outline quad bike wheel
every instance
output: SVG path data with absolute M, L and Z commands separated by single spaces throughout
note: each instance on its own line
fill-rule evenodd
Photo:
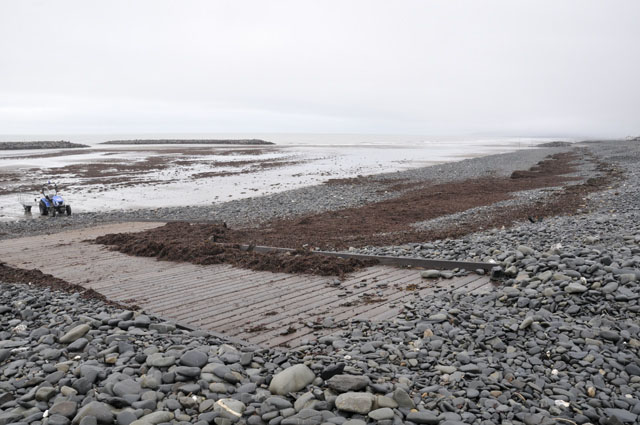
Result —
M 66 215 L 69 216 L 70 216 L 72 211 L 71 212 L 71 208 L 70 205 L 66 205 L 65 209 L 66 211 Z
M 48 209 L 45 204 L 41 201 L 39 203 L 39 208 L 40 214 L 44 216 L 47 215 L 48 215 Z

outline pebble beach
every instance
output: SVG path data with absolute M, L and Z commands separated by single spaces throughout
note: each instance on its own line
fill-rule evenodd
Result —
M 578 144 L 588 154 L 620 171 L 622 177 L 609 186 L 585 196 L 573 214 L 519 222 L 512 226 L 485 230 L 456 238 L 392 246 L 366 246 L 352 249 L 358 253 L 494 263 L 501 282 L 491 294 L 440 295 L 405 304 L 400 316 L 385 322 L 352 321 L 341 325 L 334 333 L 293 348 L 262 348 L 197 329 L 185 329 L 147 312 L 128 310 L 74 293 L 55 291 L 23 283 L 2 283 L 0 303 L 0 424 L 68 425 L 197 423 L 202 424 L 384 424 L 516 424 L 635 424 L 640 420 L 640 193 L 640 141 L 604 141 Z M 324 211 L 333 211 L 393 198 L 397 193 L 378 190 L 385 179 L 432 183 L 509 175 L 516 170 L 528 169 L 550 155 L 572 151 L 577 145 L 538 148 L 470 159 L 382 175 L 339 192 L 332 185 L 319 185 L 198 208 L 179 207 L 78 214 L 53 220 L 22 220 L 0 223 L 0 237 L 5 239 L 126 220 L 191 220 L 245 224 Z M 415 224 L 427 228 L 468 221 L 492 211 L 489 205 Z M 504 202 L 507 207 L 544 201 L 548 190 L 531 190 Z M 581 163 L 574 175 L 582 181 L 599 176 L 592 163 Z

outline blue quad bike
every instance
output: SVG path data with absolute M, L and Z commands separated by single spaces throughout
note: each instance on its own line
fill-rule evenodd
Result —
M 71 215 L 71 206 L 67 204 L 58 191 L 57 185 L 54 185 L 54 190 L 53 194 L 50 194 L 48 189 L 45 184 L 41 191 L 42 198 L 36 200 L 39 208 L 40 214 L 44 216 L 49 215 L 54 217 L 58 214 L 62 215 L 66 213 L 67 217 Z

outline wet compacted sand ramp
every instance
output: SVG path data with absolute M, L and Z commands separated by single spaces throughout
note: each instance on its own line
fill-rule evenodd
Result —
M 129 222 L 68 231 L 61 233 L 0 241 L 0 258 L 9 266 L 39 270 L 71 283 L 95 290 L 113 301 L 126 305 L 137 305 L 145 311 L 173 320 L 182 325 L 221 333 L 227 336 L 265 346 L 297 346 L 308 340 L 336 332 L 339 324 L 355 319 L 376 320 L 393 319 L 407 302 L 441 292 L 484 292 L 493 289 L 488 278 L 472 274 L 462 278 L 436 281 L 421 279 L 420 270 L 377 265 L 349 274 L 341 280 L 336 277 L 256 271 L 234 267 L 227 264 L 203 265 L 180 263 L 126 255 L 89 241 L 105 234 L 142 231 L 161 226 L 165 223 Z

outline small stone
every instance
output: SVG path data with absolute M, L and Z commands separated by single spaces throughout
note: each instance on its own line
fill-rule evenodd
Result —
M 477 364 L 473 363 L 469 363 L 463 365 L 459 367 L 459 371 L 460 371 L 466 374 L 476 374 L 480 373 L 481 369 L 480 368 Z
M 516 249 L 526 256 L 531 255 L 532 255 L 536 252 L 532 248 L 524 245 L 519 245 Z
M 165 423 L 169 422 L 174 419 L 174 415 L 172 413 L 164 411 L 156 411 L 143 416 L 141 418 L 130 423 L 130 425 L 156 425 L 161 423 Z
M 77 413 L 72 422 L 74 425 L 79 424 L 82 419 L 87 416 L 91 416 L 95 417 L 98 423 L 107 425 L 112 423 L 114 419 L 114 415 L 106 404 L 98 401 L 93 401 L 82 407 Z
M 50 414 L 47 419 L 47 424 L 50 425 L 66 425 L 70 424 L 70 419 L 64 416 L 57 414 Z
M 394 409 L 398 407 L 398 404 L 393 398 L 381 395 L 377 395 L 376 398 L 376 406 L 382 408 L 386 407 Z
M 625 366 L 625 371 L 631 376 L 640 376 L 640 367 L 638 364 L 634 363 L 629 363 L 629 364 Z
M 82 324 L 75 327 L 69 331 L 58 340 L 62 343 L 70 343 L 85 335 L 91 328 L 88 324 Z
M 394 413 L 392 409 L 387 407 L 388 408 L 380 408 L 369 412 L 368 415 L 371 419 L 378 421 L 384 420 L 388 420 L 393 419 L 394 415 Z
M 164 368 L 169 367 L 175 364 L 175 360 L 176 360 L 174 356 L 164 356 L 160 353 L 155 353 L 148 356 L 146 360 L 147 365 L 153 367 Z
M 179 403 L 186 409 L 195 409 L 198 405 L 197 400 L 194 400 L 194 398 L 189 396 L 179 396 L 178 399 Z
M 539 425 L 543 423 L 544 418 L 541 414 L 537 413 L 528 413 L 523 416 L 523 421 L 525 425 Z
M 148 327 L 151 323 L 151 319 L 147 316 L 142 314 L 142 315 L 137 316 L 134 320 L 134 324 L 136 327 L 140 327 L 144 328 Z
M 294 404 L 294 409 L 297 413 L 303 409 L 308 407 L 312 407 L 313 402 L 316 400 L 314 394 L 311 392 L 307 392 L 297 398 Z
M 154 390 L 158 389 L 160 384 L 156 378 L 156 377 L 148 375 L 143 375 L 140 380 L 140 384 L 142 388 L 146 388 Z
M 72 351 L 70 352 L 75 352 L 84 350 L 84 349 L 88 343 L 88 339 L 82 337 L 77 339 L 73 342 L 67 346 L 67 350 Z
M 271 396 L 266 399 L 265 402 L 266 403 L 274 407 L 279 410 L 290 408 L 293 406 L 291 402 L 284 398 L 276 396 Z
M 447 320 L 447 315 L 444 313 L 437 313 L 430 315 L 427 319 L 428 321 L 433 322 L 439 323 L 443 322 Z
M 619 275 L 619 278 L 620 284 L 624 285 L 631 282 L 635 282 L 636 280 L 636 275 L 633 273 L 627 273 Z
M 428 412 L 424 412 L 412 411 L 407 415 L 406 419 L 417 424 L 436 425 L 440 423 L 440 419 L 433 414 Z
M 567 281 L 571 280 L 571 278 L 563 273 L 557 272 L 553 274 L 552 279 L 555 281 Z
M 218 393 L 227 393 L 227 384 L 220 382 L 214 382 L 209 385 L 209 389 L 211 392 Z
M 415 408 L 415 404 L 409 395 L 401 388 L 397 388 L 393 393 L 393 399 L 397 402 L 399 407 L 402 408 L 412 409 Z
M 616 332 L 612 330 L 603 329 L 605 330 L 600 330 L 599 334 L 601 338 L 614 342 L 616 342 L 620 339 L 620 335 Z
M 369 342 L 367 342 L 360 347 L 360 351 L 363 355 L 364 354 L 374 353 L 376 350 L 373 344 Z
M 150 330 L 154 330 L 160 333 L 170 333 L 176 330 L 176 326 L 170 323 L 166 322 L 162 323 L 152 323 L 148 326 Z
M 217 401 L 214 405 L 214 411 L 218 413 L 223 417 L 228 419 L 235 420 L 239 419 L 245 411 L 246 407 L 243 403 L 237 400 L 229 398 L 224 398 Z
M 187 377 L 194 378 L 199 376 L 201 372 L 201 369 L 197 367 L 179 366 L 174 369 L 175 373 L 182 376 Z
M 444 374 L 451 374 L 455 372 L 456 372 L 457 368 L 453 366 L 441 365 L 438 365 L 434 366 L 434 369 Z
M 582 293 L 587 291 L 587 287 L 575 281 L 571 281 L 564 289 L 564 291 L 568 293 Z
M 117 362 L 119 355 L 118 353 L 112 353 L 105 355 L 104 362 L 107 364 L 114 364 Z
M 43 350 L 41 354 L 44 359 L 47 360 L 54 360 L 58 359 L 61 355 L 62 354 L 61 350 L 49 348 L 48 348 L 44 350 Z
M 185 366 L 196 367 L 201 368 L 207 364 L 208 360 L 208 356 L 201 351 L 197 350 L 189 350 L 183 354 L 180 358 L 180 364 Z
M 200 403 L 198 407 L 198 411 L 201 413 L 209 411 L 213 409 L 215 402 L 215 401 L 210 399 L 206 399 Z
M 554 273 L 550 270 L 548 270 L 546 271 L 541 273 L 537 275 L 536 274 L 536 278 L 543 282 L 547 282 L 548 281 L 552 278 L 553 274 Z
M 328 380 L 334 376 L 340 374 L 344 371 L 345 365 L 345 363 L 339 363 L 331 365 L 330 365 L 325 368 L 322 372 L 320 376 L 323 380 Z
M 527 328 L 533 324 L 534 320 L 532 316 L 528 316 L 520 323 L 519 328 L 521 330 L 523 330 Z
M 135 421 L 137 420 L 137 418 L 135 414 L 131 411 L 127 410 L 124 410 L 117 414 L 116 419 L 117 425 L 129 425 Z
M 288 417 L 281 422 L 282 425 L 320 425 L 323 421 L 323 417 L 321 412 L 311 409 L 303 409 L 298 413 L 290 417 Z M 283 413 L 281 410 L 281 414 Z
M 4 413 L 0 413 L 0 425 L 4 425 L 16 423 L 20 421 L 20 420 L 24 418 L 23 415 L 15 412 L 2 412 Z
M 80 421 L 79 425 L 97 425 L 97 418 L 93 416 L 84 416 Z
M 72 418 L 76 414 L 77 410 L 77 403 L 73 401 L 61 401 L 55 404 L 48 410 L 50 415 L 56 414 L 64 416 L 68 418 Z
M 9 349 L 0 349 L 0 363 L 2 363 L 6 360 L 11 356 L 11 350 Z
M 305 364 L 297 364 L 286 369 L 273 376 L 268 390 L 273 394 L 281 395 L 285 395 L 291 392 L 296 392 L 303 389 L 315 379 L 315 375 Z
M 495 266 L 491 268 L 490 273 L 490 279 L 495 281 L 500 279 L 504 276 L 505 272 L 500 266 Z
M 584 240 L 585 243 L 588 244 L 594 244 L 598 242 L 599 241 L 599 237 L 595 236 L 587 236 Z
M 139 394 L 141 390 L 141 387 L 139 383 L 131 379 L 127 379 L 116 383 L 113 387 L 113 393 L 117 396 L 122 397 L 128 394 Z
M 36 391 L 35 395 L 35 399 L 38 401 L 47 401 L 54 396 L 57 392 L 55 388 L 51 387 L 41 387 Z
M 212 371 L 214 375 L 225 380 L 225 381 L 230 383 L 235 384 L 239 382 L 237 375 L 232 372 L 231 368 L 225 365 L 215 365 Z
M 73 389 L 77 391 L 77 393 L 81 394 L 82 395 L 86 394 L 93 386 L 92 382 L 88 379 L 83 377 L 78 379 L 74 381 L 72 385 Z
M 342 375 L 336 375 L 327 381 L 327 385 L 331 388 L 341 393 L 345 392 L 354 391 L 358 391 L 364 389 L 370 383 L 370 379 L 366 376 Z
M 517 275 L 518 271 L 517 267 L 513 265 L 512 265 L 505 270 L 504 273 L 507 277 L 514 277 Z
M 62 386 L 60 389 L 61 394 L 65 396 L 66 397 L 72 397 L 78 394 L 78 393 L 74 388 L 67 386 Z
M 430 270 L 425 270 L 421 272 L 421 276 L 422 278 L 431 279 L 436 279 L 440 277 L 441 275 L 439 270 L 436 270 L 432 269 Z
M 604 411 L 607 416 L 612 417 L 616 417 L 620 421 L 624 423 L 637 423 L 638 415 L 626 410 L 618 408 L 605 408 Z
M 363 392 L 348 392 L 339 395 L 335 400 L 335 404 L 338 409 L 347 412 L 367 414 L 371 411 L 376 397 L 372 394 Z

